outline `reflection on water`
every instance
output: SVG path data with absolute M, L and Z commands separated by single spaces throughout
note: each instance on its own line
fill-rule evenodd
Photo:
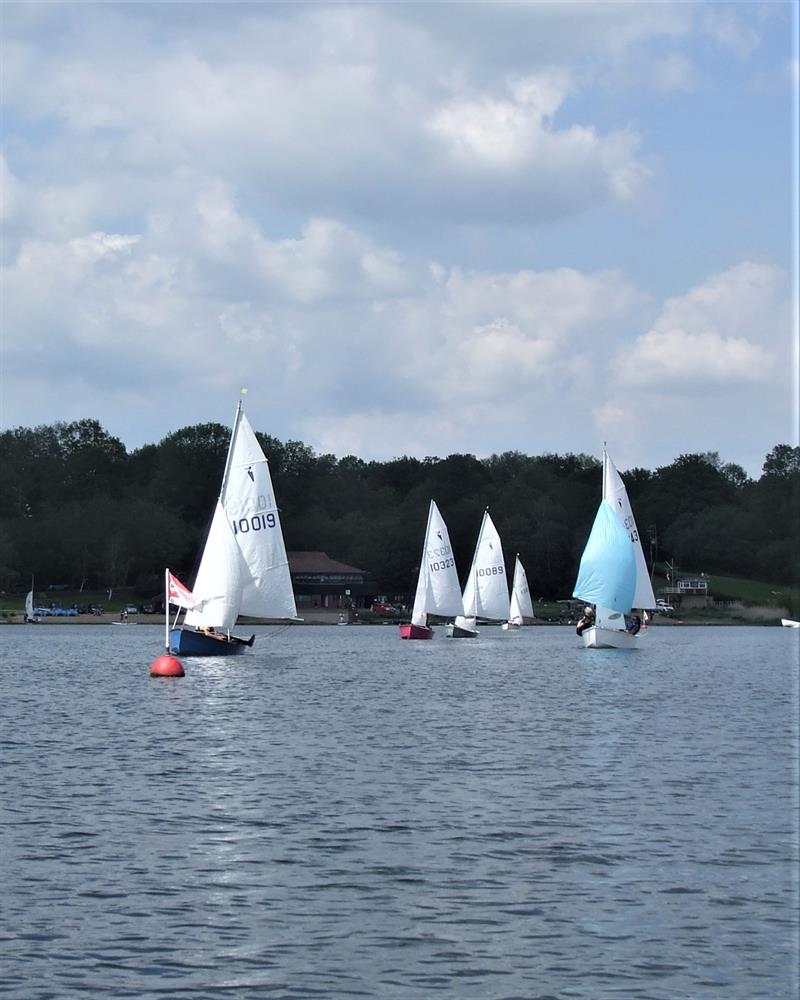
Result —
M 800 633 L 778 628 L 653 628 L 645 651 L 583 651 L 570 628 L 534 627 L 512 634 L 486 628 L 476 641 L 400 642 L 394 627 L 296 627 L 271 636 L 261 628 L 253 652 L 230 660 L 185 660 L 185 679 L 149 679 L 149 664 L 162 651 L 160 627 L 50 626 L 1 628 L 2 878 L 0 995 L 27 999 L 82 996 L 228 998 L 282 997 L 503 998 L 704 998 L 786 1000 L 797 997 L 797 670 Z

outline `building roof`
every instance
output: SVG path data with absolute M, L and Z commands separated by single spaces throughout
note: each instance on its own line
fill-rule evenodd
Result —
M 364 576 L 369 576 L 368 571 L 354 567 L 332 559 L 325 552 L 317 551 L 310 551 L 306 552 L 287 552 L 290 573 L 297 574 L 360 574 Z

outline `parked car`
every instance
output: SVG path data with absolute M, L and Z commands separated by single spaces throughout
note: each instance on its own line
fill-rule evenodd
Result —
M 137 614 L 139 610 L 137 606 L 131 604 L 124 607 L 124 611 L 128 614 Z
M 657 604 L 656 610 L 663 612 L 672 612 L 675 610 L 673 606 L 662 599 L 657 599 L 656 606 Z

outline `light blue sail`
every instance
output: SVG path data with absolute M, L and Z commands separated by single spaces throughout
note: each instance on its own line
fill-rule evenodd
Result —
M 624 614 L 631 610 L 636 584 L 636 562 L 630 537 L 608 501 L 604 500 L 600 504 L 581 561 L 573 596 L 588 603 L 598 605 Z

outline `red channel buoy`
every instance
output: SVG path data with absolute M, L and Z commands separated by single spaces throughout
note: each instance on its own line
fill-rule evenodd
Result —
M 185 676 L 184 670 L 180 661 L 175 657 L 168 655 L 162 655 L 152 662 L 150 673 L 150 677 L 161 677 L 168 678 Z

